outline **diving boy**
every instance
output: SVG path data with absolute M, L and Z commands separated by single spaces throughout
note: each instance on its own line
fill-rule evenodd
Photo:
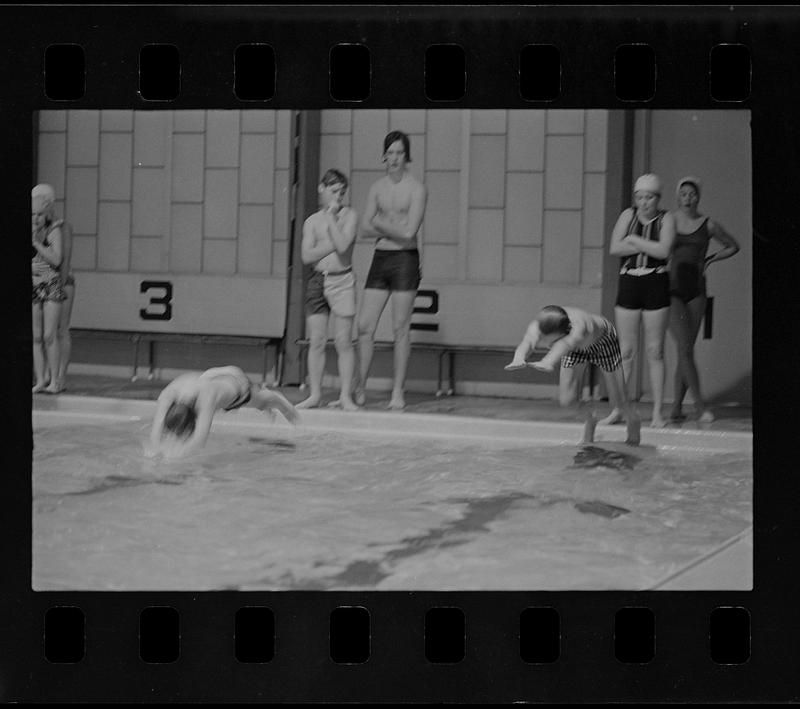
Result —
M 618 336 L 612 323 L 604 317 L 586 312 L 576 308 L 550 305 L 542 309 L 530 324 L 522 341 L 516 349 L 512 362 L 504 368 L 510 370 L 530 366 L 541 371 L 552 372 L 560 359 L 559 402 L 562 407 L 575 408 L 582 412 L 585 419 L 584 437 L 581 443 L 586 444 L 593 442 L 596 423 L 594 412 L 581 401 L 580 387 L 583 371 L 578 376 L 574 368 L 576 364 L 592 363 L 602 369 L 610 400 L 613 405 L 625 413 L 627 424 L 627 445 L 638 445 L 640 441 L 640 421 L 634 406 L 627 400 Z M 527 354 L 537 346 L 550 350 L 539 362 L 526 362 Z
M 278 392 L 260 388 L 252 383 L 241 369 L 234 365 L 208 369 L 204 372 L 180 375 L 165 388 L 158 397 L 158 407 L 152 426 L 150 440 L 153 453 L 162 450 L 172 456 L 180 455 L 204 443 L 207 439 L 214 414 L 220 409 L 230 411 L 248 404 L 256 408 L 274 414 L 277 410 L 290 422 L 296 425 L 299 421 L 299 415 L 293 405 Z

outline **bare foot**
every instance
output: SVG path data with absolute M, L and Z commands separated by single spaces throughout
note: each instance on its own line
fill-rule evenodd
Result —
M 45 382 L 37 382 L 32 388 L 32 393 L 39 393 L 45 390 L 46 384 Z
M 339 399 L 329 402 L 327 405 L 328 408 L 333 408 L 340 409 L 346 411 L 354 411 L 359 410 L 359 407 L 354 403 L 352 399 L 348 398 L 340 397 Z
M 627 433 L 626 444 L 632 446 L 638 446 L 640 443 L 640 435 L 641 423 L 638 419 L 634 419 L 627 422 Z
M 623 422 L 623 417 L 621 411 L 615 407 L 610 414 L 606 417 L 597 422 L 601 425 L 611 425 Z
M 403 392 L 393 392 L 391 399 L 386 409 L 393 410 L 400 410 L 404 409 L 406 405 L 404 399 Z
M 366 398 L 364 389 L 360 387 L 355 389 L 354 395 L 354 399 L 355 403 L 359 406 L 364 406 L 366 402 Z
M 592 419 L 585 422 L 583 439 L 580 441 L 579 445 L 585 445 L 590 444 L 594 442 L 594 437 L 596 425 L 597 422 L 593 419 Z
M 710 409 L 705 409 L 698 419 L 699 423 L 710 423 L 714 421 L 715 417 Z
M 48 386 L 43 389 L 44 392 L 51 394 L 57 394 L 61 393 L 64 389 L 58 382 L 52 381 Z
M 670 412 L 669 416 L 669 420 L 677 422 L 686 420 L 685 414 L 683 414 L 681 408 L 673 408 Z
M 320 397 L 311 396 L 303 401 L 295 405 L 295 409 L 307 409 L 316 408 L 320 406 Z
M 667 423 L 663 418 L 659 417 L 653 417 L 649 427 L 656 428 L 662 428 L 666 427 Z

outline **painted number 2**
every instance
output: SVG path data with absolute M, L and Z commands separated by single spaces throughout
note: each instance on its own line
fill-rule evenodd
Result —
M 428 305 L 414 305 L 413 314 L 420 314 L 433 315 L 438 314 L 439 306 L 439 301 L 438 292 L 434 290 L 419 290 L 416 297 L 422 299 L 426 298 L 430 301 Z M 437 323 L 421 322 L 412 322 L 410 326 L 411 330 L 438 331 L 439 327 Z
M 165 281 L 142 281 L 140 288 L 140 293 L 146 293 L 152 289 L 157 289 L 163 291 L 163 295 L 157 297 L 151 296 L 147 307 L 140 309 L 139 314 L 142 320 L 170 320 L 172 313 L 172 283 Z M 155 306 L 162 308 L 154 312 L 150 309 Z

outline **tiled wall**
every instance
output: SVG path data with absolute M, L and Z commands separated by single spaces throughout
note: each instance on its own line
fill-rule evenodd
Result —
M 425 278 L 429 281 L 601 287 L 605 217 L 608 111 L 598 110 L 327 110 L 322 112 L 320 171 L 336 167 L 351 176 L 350 202 L 360 213 L 364 208 L 367 190 L 372 182 L 385 173 L 381 161 L 383 137 L 391 130 L 404 130 L 411 139 L 411 172 L 424 181 L 428 190 L 428 204 L 423 229 Z M 354 258 L 357 271 L 365 274 L 371 253 L 369 245 L 359 244 Z
M 55 186 L 58 198 L 57 211 L 70 221 L 74 230 L 73 268 L 78 271 L 177 273 L 190 275 L 267 276 L 285 278 L 287 262 L 291 144 L 291 117 L 289 111 L 166 111 L 86 110 L 40 112 L 38 178 Z

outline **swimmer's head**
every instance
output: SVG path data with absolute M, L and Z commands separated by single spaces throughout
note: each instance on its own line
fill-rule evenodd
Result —
M 691 202 L 699 202 L 700 196 L 700 180 L 692 176 L 688 176 L 679 180 L 676 190 L 676 194 L 679 205 L 683 205 L 690 206 Z
M 539 344 L 546 347 L 552 345 L 552 343 L 568 334 L 571 330 L 571 324 L 568 315 L 564 309 L 559 306 L 553 305 L 549 305 L 542 308 L 537 317 L 538 326 L 539 326 L 540 339 Z
M 639 211 L 646 217 L 652 217 L 656 214 L 661 194 L 661 182 L 657 175 L 653 174 L 646 174 L 639 177 L 636 181 L 634 188 L 634 201 Z
M 383 160 L 390 168 L 395 164 L 401 166 L 411 162 L 410 151 L 410 141 L 408 135 L 400 131 L 392 131 L 384 138 L 384 155 Z
M 188 438 L 194 432 L 197 416 L 194 405 L 181 402 L 173 402 L 168 409 L 165 416 L 163 427 L 163 431 L 181 439 Z
M 318 187 L 318 191 L 321 197 L 322 204 L 326 206 L 335 200 L 341 205 L 348 187 L 348 181 L 345 175 L 336 169 L 329 169 L 323 176 Z
M 52 220 L 53 210 L 55 202 L 55 193 L 53 188 L 47 184 L 38 184 L 31 190 L 32 208 L 32 218 L 33 226 L 38 229 L 43 227 L 47 223 Z

